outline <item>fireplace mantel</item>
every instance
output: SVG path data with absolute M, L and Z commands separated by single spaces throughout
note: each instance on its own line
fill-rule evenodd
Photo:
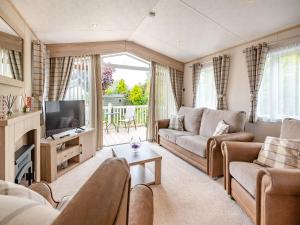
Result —
M 35 144 L 34 155 L 34 167 L 35 181 L 40 181 L 40 141 L 41 137 L 40 117 L 41 111 L 32 111 L 34 112 L 22 113 L 17 113 L 10 117 L 6 119 L 0 119 L 0 179 L 9 181 L 14 183 L 15 175 L 15 153 L 22 144 Z

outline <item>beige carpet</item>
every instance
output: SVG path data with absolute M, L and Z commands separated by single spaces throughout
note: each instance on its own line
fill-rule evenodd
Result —
M 155 151 L 162 155 L 162 184 L 158 186 L 151 186 L 154 192 L 154 212 L 155 210 L 154 221 L 154 225 L 248 225 L 252 224 L 250 220 L 234 201 L 229 198 L 223 188 L 223 178 L 216 181 L 211 179 L 202 172 L 164 149 L 156 144 L 152 144 Z M 80 165 L 51 184 L 55 197 L 59 199 L 63 196 L 76 193 L 80 187 L 100 164 L 107 158 L 111 156 L 111 150 L 107 148 L 99 152 L 93 158 Z M 148 167 L 153 170 L 151 163 Z

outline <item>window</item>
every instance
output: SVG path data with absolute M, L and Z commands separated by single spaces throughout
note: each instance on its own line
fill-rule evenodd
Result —
M 75 57 L 74 60 L 73 66 L 69 83 L 67 89 L 66 93 L 65 100 L 85 100 L 85 114 L 86 124 L 87 126 L 90 122 L 91 106 L 91 87 L 90 83 L 91 75 L 91 57 Z
M 199 83 L 196 96 L 196 107 L 206 107 L 215 109 L 217 105 L 217 101 L 215 84 L 214 77 L 213 67 L 212 64 L 208 64 L 201 69 Z
M 258 105 L 257 114 L 260 119 L 267 121 L 275 121 L 287 117 L 300 118 L 300 44 L 270 50 L 267 57 L 263 76 L 258 98 Z

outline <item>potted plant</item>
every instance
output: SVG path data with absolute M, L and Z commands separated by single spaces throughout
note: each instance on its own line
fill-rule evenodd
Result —
M 104 91 L 108 89 L 113 83 L 114 81 L 112 77 L 113 72 L 112 68 L 108 67 L 104 68 L 104 69 L 102 73 L 102 90 Z

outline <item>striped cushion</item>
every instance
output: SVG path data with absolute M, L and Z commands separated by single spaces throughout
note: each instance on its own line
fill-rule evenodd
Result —
M 223 134 L 227 134 L 229 131 L 230 126 L 227 124 L 226 124 L 224 120 L 221 120 L 218 124 L 214 133 L 213 132 L 213 136 L 218 136 Z
M 56 219 L 60 212 L 52 207 L 46 206 L 34 201 L 23 198 L 17 197 L 12 196 L 0 195 L 0 224 L 3 225 L 49 225 Z
M 275 168 L 296 168 L 300 169 L 300 139 L 284 139 L 273 137 L 267 137 L 265 140 L 264 144 L 261 149 L 257 159 L 257 160 L 253 161 L 258 164 Z
M 183 115 L 172 115 L 170 119 L 169 125 L 169 129 L 177 130 L 180 131 L 184 131 L 183 127 L 183 123 L 184 117 Z
M 39 203 L 47 206 L 52 207 L 52 205 L 42 196 L 38 193 L 33 191 L 28 188 L 24 187 L 24 186 L 13 183 L 6 181 L 0 180 L 0 195 L 5 195 L 18 197 L 27 199 L 32 200 Z

